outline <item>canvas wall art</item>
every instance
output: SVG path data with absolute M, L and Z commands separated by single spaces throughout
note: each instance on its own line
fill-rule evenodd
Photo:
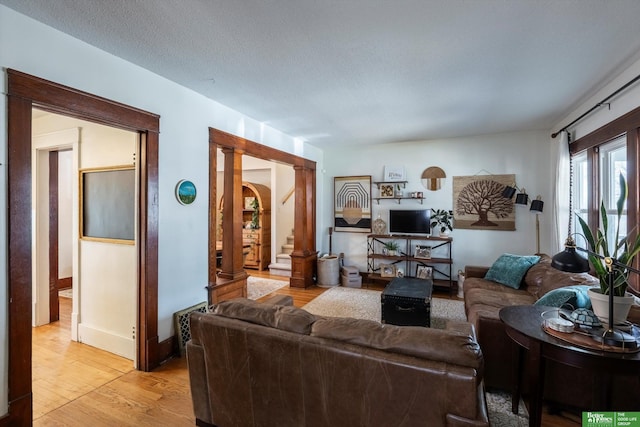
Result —
M 515 178 L 515 174 L 507 174 L 503 175 L 453 176 L 453 185 L 454 229 L 475 229 L 509 231 L 515 230 L 515 212 L 513 199 L 503 198 L 501 193 L 507 185 L 513 185 Z
M 371 209 L 371 176 L 347 176 L 347 177 L 334 177 L 334 227 L 335 231 L 357 232 L 363 232 L 370 233 L 372 224 Z

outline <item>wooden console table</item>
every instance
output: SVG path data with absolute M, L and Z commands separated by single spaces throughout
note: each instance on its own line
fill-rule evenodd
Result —
M 532 305 L 514 306 L 502 308 L 499 313 L 500 318 L 506 327 L 506 333 L 519 347 L 520 354 L 517 360 L 522 360 L 523 352 L 526 348 L 530 391 L 529 425 L 537 427 L 541 425 L 542 403 L 544 384 L 544 367 L 546 359 L 587 370 L 602 383 L 594 389 L 595 401 L 599 403 L 597 408 L 584 408 L 596 410 L 611 410 L 611 402 L 610 389 L 614 375 L 624 375 L 637 376 L 640 369 L 640 352 L 630 353 L 622 353 L 593 350 L 578 347 L 544 332 L 542 326 L 543 322 L 542 313 L 553 308 Z M 513 390 L 512 405 L 513 412 L 517 413 L 518 403 L 520 399 L 520 368 L 519 363 L 514 367 L 518 373 L 515 377 L 517 382 Z

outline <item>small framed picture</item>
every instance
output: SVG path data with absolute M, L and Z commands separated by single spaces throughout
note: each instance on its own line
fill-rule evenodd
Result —
M 255 197 L 244 197 L 244 208 L 245 210 L 249 210 L 253 209 L 252 203 L 253 204 L 255 200 Z
M 381 184 L 380 187 L 380 198 L 394 198 L 394 185 L 392 184 Z
M 432 279 L 433 274 L 433 270 L 432 267 L 422 265 L 418 265 L 416 268 L 416 277 L 419 279 Z
M 397 275 L 397 269 L 395 265 L 393 264 L 380 264 L 380 273 L 381 277 L 396 277 Z
M 426 259 L 431 259 L 431 246 L 417 245 L 416 244 L 414 256 L 415 258 Z
M 403 166 L 384 166 L 384 181 L 405 181 L 405 170 Z

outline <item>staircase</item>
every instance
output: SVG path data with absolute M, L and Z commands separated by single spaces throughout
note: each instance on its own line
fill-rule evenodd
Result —
M 288 277 L 291 277 L 291 259 L 290 255 L 292 252 L 294 247 L 293 242 L 294 240 L 293 231 L 292 229 L 292 234 L 287 237 L 287 243 L 281 246 L 281 253 L 276 255 L 276 262 L 269 265 L 270 274 Z

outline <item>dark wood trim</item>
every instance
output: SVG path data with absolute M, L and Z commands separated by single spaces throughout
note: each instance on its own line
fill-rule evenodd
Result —
M 590 133 L 578 139 L 569 145 L 571 155 L 587 150 L 587 165 L 589 172 L 590 186 L 588 194 L 589 225 L 592 230 L 598 229 L 600 220 L 599 215 L 600 176 L 598 156 L 600 146 L 626 133 L 627 145 L 627 182 L 629 193 L 627 204 L 627 221 L 628 225 L 637 224 L 640 217 L 640 178 L 638 174 L 638 163 L 640 159 L 640 107 L 625 114 Z M 635 275 L 631 275 L 630 280 L 631 286 L 636 292 L 640 292 L 640 279 Z M 633 265 L 638 268 L 640 260 L 636 259 Z
M 73 285 L 72 277 L 66 277 L 64 278 L 59 278 L 58 281 L 58 289 L 61 290 L 68 289 L 72 289 Z
M 168 338 L 164 340 L 159 342 L 158 347 L 158 353 L 161 361 L 166 361 L 172 358 L 180 355 L 178 339 L 177 335 L 173 335 Z
M 316 225 L 316 162 L 275 149 L 217 129 L 209 128 L 210 159 L 209 172 L 210 197 L 214 197 L 210 204 L 209 237 L 209 262 L 210 266 L 208 291 L 212 292 L 212 287 L 221 285 L 220 278 L 215 276 L 211 269 L 211 265 L 215 265 L 216 252 L 215 247 L 215 214 L 211 214 L 211 209 L 216 210 L 215 200 L 217 169 L 217 163 L 211 159 L 217 155 L 217 149 L 235 150 L 260 159 L 292 165 L 296 171 L 295 180 L 294 247 L 292 255 L 292 276 L 290 280 L 290 286 L 299 287 L 307 287 L 313 285 L 313 279 L 315 272 L 315 261 L 317 256 L 315 235 Z M 234 225 L 234 215 L 225 214 L 223 216 L 223 230 L 231 230 Z M 230 188 L 226 188 L 229 179 L 225 176 L 225 194 L 235 194 L 236 187 L 241 184 L 241 179 Z M 241 239 L 237 239 L 233 243 L 238 247 L 233 251 L 241 253 Z M 232 256 L 224 250 L 222 264 L 225 271 L 225 256 Z M 234 175 L 242 173 L 241 169 L 234 170 L 233 181 L 237 181 Z M 225 173 L 235 164 L 227 165 L 225 159 Z M 230 264 L 226 264 L 229 271 L 234 271 Z M 237 293 L 235 288 L 229 295 Z M 228 205 L 225 199 L 225 210 Z M 229 277 L 233 283 L 234 278 Z M 225 231 L 223 238 L 227 235 Z
M 58 217 L 59 213 L 58 200 L 58 151 L 53 151 L 49 153 L 49 314 L 49 322 L 53 322 L 59 320 L 59 307 L 58 292 L 59 286 L 58 282 L 59 268 L 59 243 L 58 228 L 59 224 Z
M 32 425 L 32 355 L 31 334 L 32 298 L 31 277 L 32 267 L 31 244 L 32 227 L 31 222 L 31 127 L 32 107 L 36 107 L 73 117 L 137 132 L 146 136 L 141 144 L 140 209 L 139 226 L 140 266 L 139 295 L 140 305 L 137 336 L 139 369 L 148 371 L 159 365 L 157 326 L 158 309 L 157 292 L 158 204 L 158 146 L 159 116 L 8 68 L 8 191 L 8 288 L 9 308 L 8 312 L 9 338 L 8 358 L 9 424 L 13 426 Z
M 8 397 L 10 425 L 19 426 L 30 426 L 32 418 L 32 409 L 24 410 L 32 407 L 32 351 L 31 332 L 32 298 L 31 276 L 32 272 L 31 239 L 32 230 L 31 215 L 31 101 L 11 96 L 9 91 L 8 102 L 8 183 L 7 187 L 8 201 L 8 326 Z

